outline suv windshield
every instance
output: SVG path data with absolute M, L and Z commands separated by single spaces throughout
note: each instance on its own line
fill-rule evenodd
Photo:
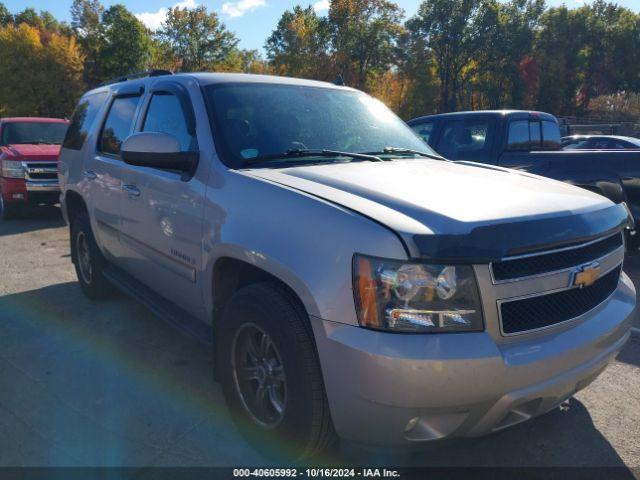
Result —
M 67 129 L 67 123 L 29 122 L 11 122 L 4 125 L 2 129 L 2 137 L 0 140 L 0 145 L 29 144 L 54 144 L 61 145 Z
M 276 84 L 254 84 L 218 84 L 205 87 L 205 93 L 210 111 L 218 151 L 226 165 L 232 168 L 239 168 L 250 165 L 263 166 L 273 162 L 258 163 L 261 158 L 276 159 L 282 154 L 287 164 L 310 161 L 310 155 L 285 156 L 288 151 L 318 151 L 327 150 L 354 153 L 386 152 L 389 157 L 406 157 L 411 150 L 437 155 L 413 133 L 411 129 L 381 102 L 361 92 L 345 89 Z M 356 157 L 319 155 L 312 158 L 315 163 L 339 161 L 363 161 Z

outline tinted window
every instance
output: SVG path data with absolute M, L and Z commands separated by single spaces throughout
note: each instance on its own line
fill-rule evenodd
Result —
M 424 123 L 411 125 L 411 129 L 426 143 L 428 144 L 434 127 L 434 122 L 428 122 Z
M 189 151 L 191 148 L 192 137 L 188 132 L 185 118 L 182 108 L 178 99 L 175 95 L 169 94 L 154 94 L 148 108 L 144 124 L 143 131 L 148 132 L 157 132 L 171 134 L 179 141 L 182 151 Z
M 119 155 L 122 142 L 130 135 L 135 113 L 140 97 L 138 96 L 130 96 L 128 97 L 119 97 L 114 100 L 111 106 L 102 130 L 99 145 L 99 150 L 104 153 L 115 155 Z
M 526 150 L 530 148 L 530 135 L 529 120 L 512 121 L 509 126 L 508 143 L 508 149 L 513 150 Z
M 537 121 L 529 122 L 530 138 L 530 148 L 540 148 L 542 141 L 541 124 Z
M 107 93 L 104 92 L 83 97 L 80 101 L 73 114 L 63 142 L 63 148 L 77 150 L 81 149 L 91 128 L 99 110 L 102 105 Z
M 4 124 L 2 128 L 2 137 L 0 140 L 0 145 L 25 144 L 61 144 L 67 128 L 67 123 L 29 122 L 10 122 Z
M 471 158 L 484 151 L 489 149 L 489 145 L 487 139 L 490 126 L 489 119 L 468 119 L 466 120 L 449 120 L 444 123 L 441 137 L 436 148 L 440 154 L 447 158 L 455 160 L 464 159 L 468 154 Z
M 577 139 L 575 140 L 565 141 L 563 145 L 563 149 L 567 150 L 578 149 L 587 149 L 592 148 L 591 144 L 591 140 L 587 139 Z
M 378 152 L 389 146 L 431 152 L 430 148 L 417 137 L 411 129 L 382 103 L 363 93 L 345 89 L 279 84 L 248 84 L 216 84 L 204 88 L 216 136 L 216 146 L 224 162 L 231 167 L 239 168 L 245 164 L 246 160 L 275 155 L 295 149 L 324 149 L 354 152 Z M 313 162 L 335 162 L 338 157 L 316 157 Z M 308 158 L 289 158 L 288 161 L 308 161 Z
M 546 149 L 559 149 L 561 145 L 561 137 L 559 128 L 557 124 L 553 122 L 547 121 L 543 121 L 542 124 L 543 146 Z

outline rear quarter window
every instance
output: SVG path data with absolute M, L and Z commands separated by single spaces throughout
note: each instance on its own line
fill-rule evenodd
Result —
M 81 150 L 99 111 L 107 95 L 106 91 L 82 97 L 73 114 L 63 142 L 63 148 L 75 150 Z

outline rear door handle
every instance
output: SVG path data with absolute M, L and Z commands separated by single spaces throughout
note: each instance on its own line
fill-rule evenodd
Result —
M 123 185 L 122 189 L 125 191 L 130 198 L 135 198 L 140 196 L 142 194 L 136 185 Z
M 95 180 L 97 177 L 97 175 L 95 171 L 89 170 L 87 170 L 83 172 L 84 176 L 89 180 Z

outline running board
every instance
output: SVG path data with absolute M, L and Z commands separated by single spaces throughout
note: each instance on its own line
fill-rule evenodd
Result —
M 173 327 L 203 344 L 208 346 L 212 345 L 212 328 L 168 300 L 158 294 L 121 269 L 110 264 L 103 272 L 104 276 L 108 279 L 111 284 L 126 295 L 141 303 L 157 316 Z

